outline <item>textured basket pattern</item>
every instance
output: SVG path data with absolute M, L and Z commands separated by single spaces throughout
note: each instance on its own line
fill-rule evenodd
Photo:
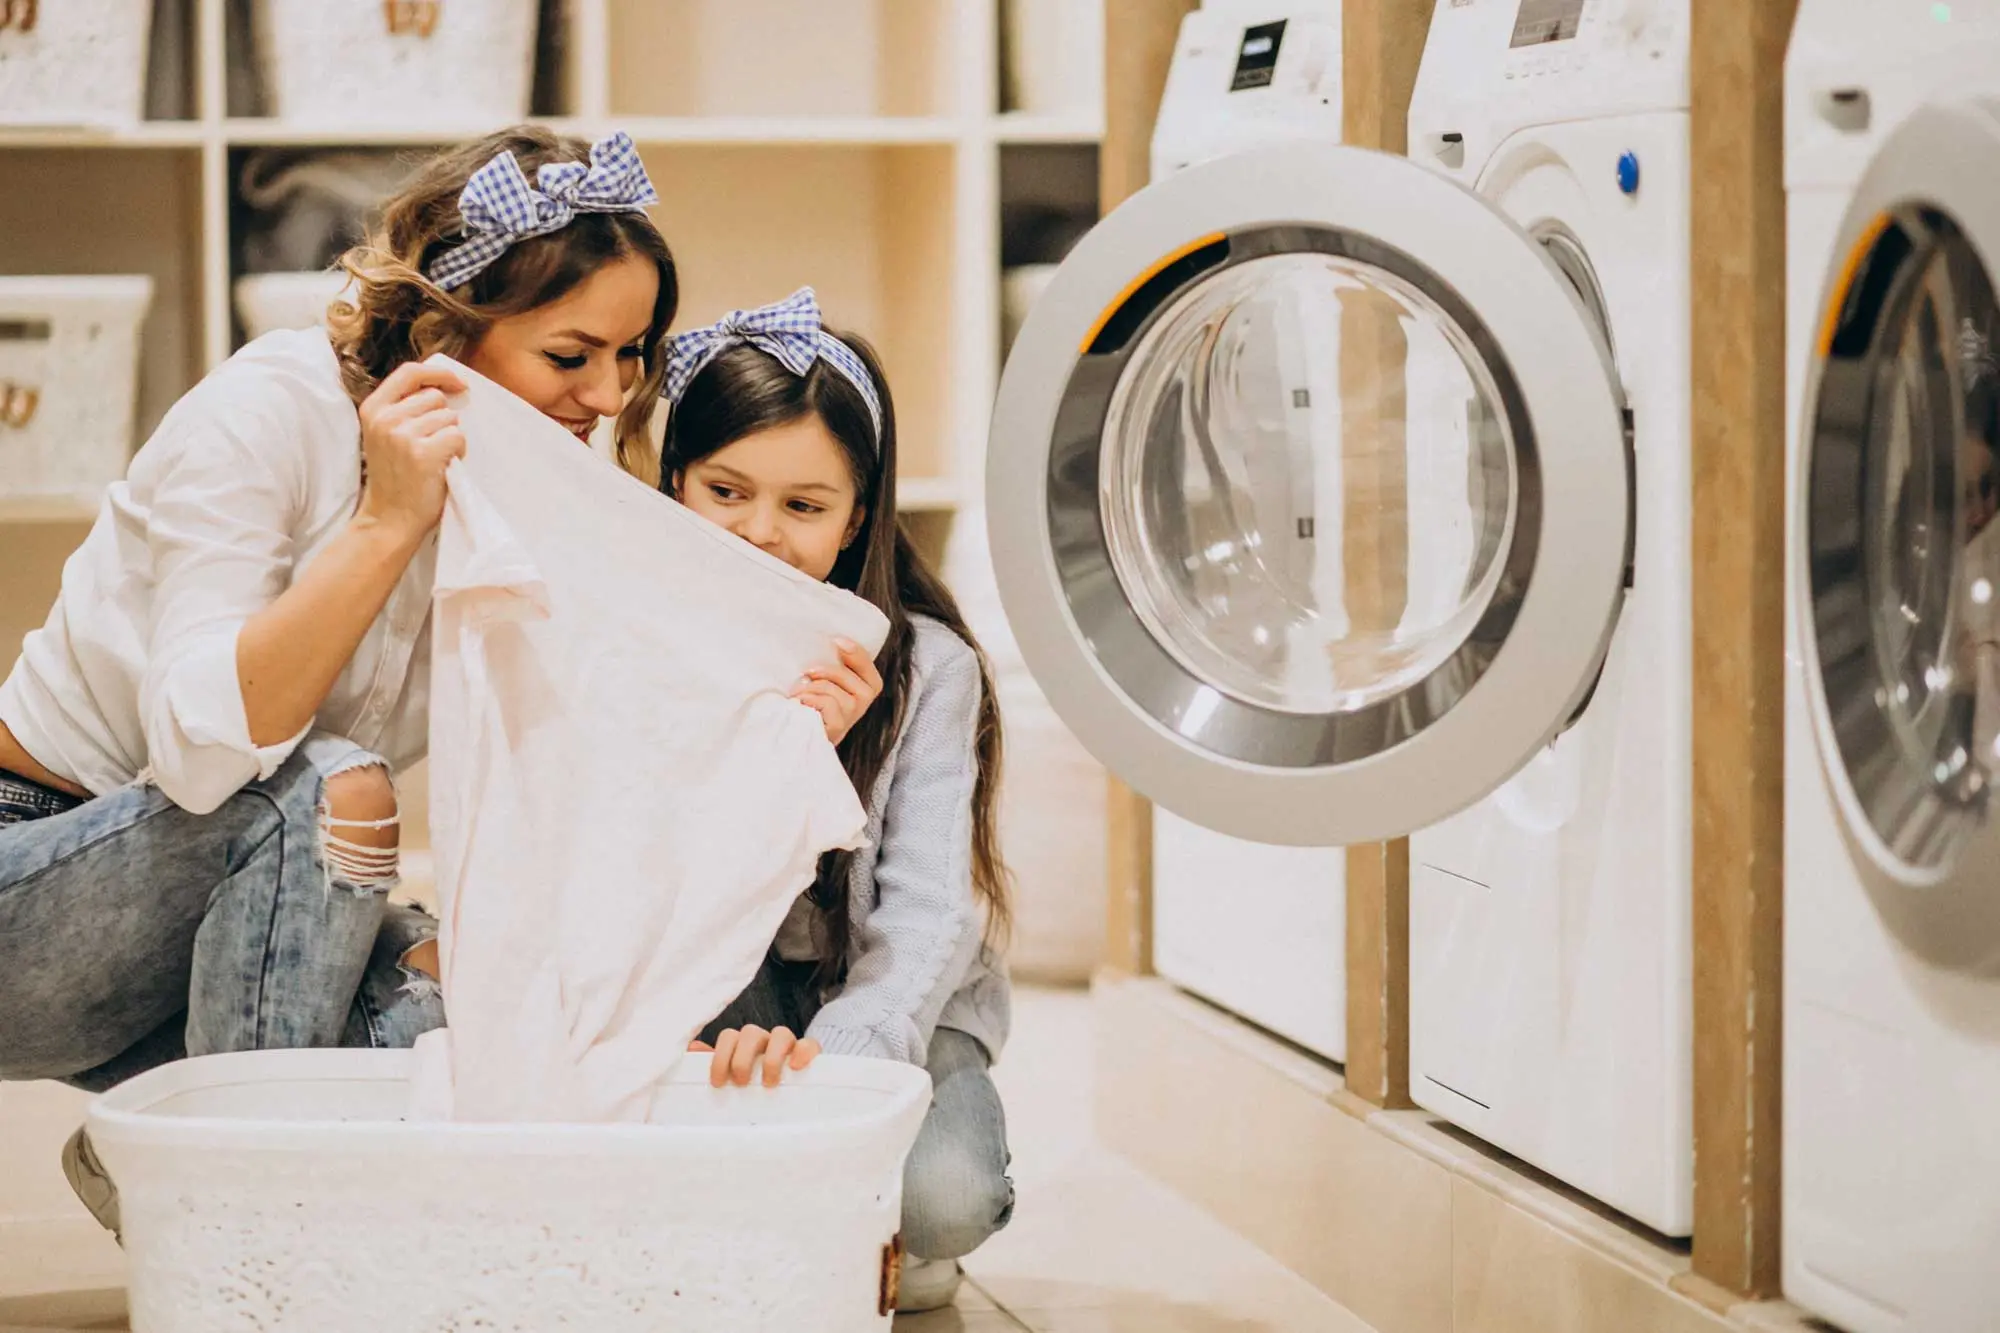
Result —
M 274 115 L 291 122 L 351 125 L 383 122 L 461 126 L 510 123 L 524 117 L 530 108 L 537 25 L 537 0 L 260 0 L 256 24 L 265 79 Z
M 123 476 L 131 454 L 137 381 L 139 329 L 152 299 L 152 280 L 144 276 L 0 278 L 0 498 L 73 496 L 86 499 Z
M 0 0 L 0 124 L 68 124 L 116 127 L 138 122 L 144 115 L 146 66 L 154 0 Z

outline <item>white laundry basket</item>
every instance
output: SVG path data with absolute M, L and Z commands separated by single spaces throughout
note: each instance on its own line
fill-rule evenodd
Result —
M 67 125 L 114 128 L 137 123 L 144 116 L 147 58 L 155 0 L 0 0 L 0 124 Z
M 274 116 L 291 122 L 351 126 L 359 124 L 433 125 L 449 133 L 519 121 L 530 111 L 538 16 L 538 0 L 259 0 L 256 26 L 264 76 Z
M 146 275 L 123 276 L 0 276 L 0 500 L 59 500 L 94 506 L 105 486 L 123 477 L 133 448 L 140 327 L 151 304 L 154 282 Z
M 234 283 L 234 302 L 246 339 L 254 339 L 274 330 L 305 329 L 324 324 L 327 307 L 346 290 L 349 280 L 346 273 L 337 270 L 320 272 L 300 272 L 245 275 Z
M 929 1076 L 899 1062 L 826 1056 L 779 1088 L 708 1088 L 706 1060 L 688 1060 L 661 1092 L 651 1125 L 487 1125 L 406 1122 L 410 1052 L 320 1050 L 245 1053 L 186 1060 L 148 1072 L 98 1099 L 89 1113 L 91 1141 L 120 1190 L 133 1333 L 524 1333 L 574 1329 L 581 1333 L 842 1333 L 889 1329 L 903 1165 L 929 1103 Z

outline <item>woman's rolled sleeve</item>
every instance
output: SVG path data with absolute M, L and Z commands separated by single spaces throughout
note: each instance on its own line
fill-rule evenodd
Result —
M 210 813 L 247 783 L 275 773 L 310 728 L 276 745 L 258 746 L 250 734 L 237 663 L 237 641 L 245 622 L 275 601 L 289 583 L 295 553 L 289 525 L 293 506 L 288 489 L 234 433 L 195 426 L 181 448 L 167 453 L 152 479 L 147 537 L 154 582 L 147 665 L 140 691 L 140 714 L 153 780 L 170 799 L 193 814 Z

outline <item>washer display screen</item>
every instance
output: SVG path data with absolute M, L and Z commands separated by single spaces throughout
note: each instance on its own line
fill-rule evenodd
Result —
M 1521 0 L 1510 43 L 1510 48 L 1516 48 L 1572 40 L 1578 35 L 1582 14 L 1589 0 Z

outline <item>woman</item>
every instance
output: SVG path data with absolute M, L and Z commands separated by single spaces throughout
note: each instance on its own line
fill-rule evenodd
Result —
M 423 916 L 384 910 L 396 878 L 397 804 L 392 775 L 422 757 L 427 739 L 429 599 L 447 467 L 466 447 L 446 396 L 462 387 L 453 375 L 418 363 L 442 351 L 501 384 L 585 441 L 602 418 L 615 417 L 621 456 L 643 470 L 649 418 L 665 372 L 658 349 L 678 303 L 677 273 L 667 244 L 643 210 L 657 199 L 630 139 L 617 134 L 593 147 L 524 127 L 442 154 L 386 205 L 379 230 L 343 260 L 355 294 L 330 312 L 330 332 L 276 332 L 245 347 L 180 401 L 138 455 L 66 571 L 56 607 L 0 689 L 0 1079 L 56 1078 L 96 1090 L 183 1054 L 329 1045 L 406 1045 L 442 1020 L 435 991 L 405 961 L 433 932 Z M 115 1230 L 115 1201 L 80 1138 L 64 1154 L 78 1191 Z

